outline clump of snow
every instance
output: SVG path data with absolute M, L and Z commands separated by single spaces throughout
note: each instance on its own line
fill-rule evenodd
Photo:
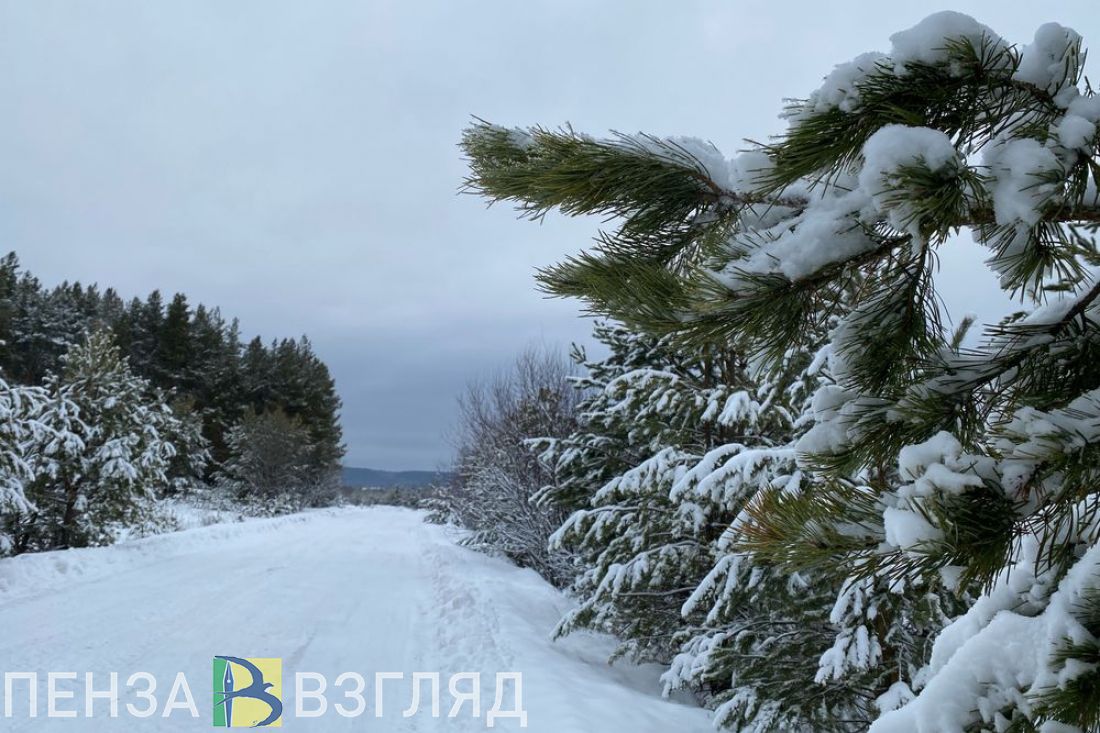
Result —
M 807 111 L 817 113 L 824 112 L 834 108 L 846 112 L 853 112 L 858 108 L 860 101 L 859 83 L 869 74 L 877 68 L 880 63 L 887 59 L 886 55 L 879 52 L 868 52 L 860 55 L 851 61 L 837 65 L 825 79 L 822 85 L 812 93 L 803 112 Z
M 887 507 L 883 513 L 884 526 L 886 542 L 895 547 L 906 550 L 917 548 L 930 542 L 941 540 L 944 536 L 942 530 L 934 526 L 922 515 L 918 512 L 899 508 Z
M 941 131 L 930 128 L 893 124 L 882 127 L 869 137 L 863 148 L 864 163 L 859 178 L 860 186 L 870 197 L 877 210 L 887 215 L 891 225 L 900 230 L 904 230 L 913 223 L 913 211 L 903 203 L 912 197 L 904 197 L 902 202 L 896 194 L 898 185 L 898 172 L 901 168 L 917 165 L 934 172 L 960 166 L 961 159 L 950 138 Z
M 968 729 L 980 721 L 993 722 L 1005 707 L 1029 708 L 1028 696 L 1066 685 L 1079 675 L 1092 670 L 1090 665 L 1067 664 L 1059 669 L 1050 663 L 1055 653 L 1066 641 L 1081 643 L 1094 641 L 1092 636 L 1074 616 L 1086 594 L 1096 587 L 1096 569 L 1100 564 L 1100 546 L 1092 546 L 1068 572 L 1051 595 L 1050 572 L 1036 576 L 1033 571 L 1039 550 L 1037 540 L 1025 537 L 1019 560 L 1005 569 L 990 592 L 980 597 L 970 610 L 947 627 L 935 640 L 930 665 L 923 673 L 928 683 L 916 698 L 899 709 L 886 713 L 870 727 L 871 733 L 924 733 Z
M 943 11 L 929 16 L 911 28 L 891 35 L 892 48 L 889 54 L 870 52 L 862 54 L 851 61 L 837 65 L 818 89 L 811 93 L 807 102 L 789 116 L 796 122 L 807 114 L 821 113 L 832 109 L 853 112 L 857 110 L 861 102 L 860 86 L 866 77 L 878 69 L 887 69 L 900 76 L 907 74 L 907 65 L 914 63 L 936 65 L 951 61 L 947 45 L 952 41 L 969 40 L 977 49 L 988 43 L 995 49 L 1005 49 L 1008 44 L 989 28 L 967 15 L 951 11 Z
M 1056 132 L 1060 143 L 1065 147 L 1072 149 L 1086 149 L 1091 140 L 1095 138 L 1096 132 L 1096 126 L 1094 122 L 1079 115 L 1066 115 L 1057 123 Z
M 762 150 L 744 151 L 732 159 L 727 159 L 712 142 L 695 137 L 673 137 L 659 139 L 640 133 L 625 138 L 632 143 L 660 157 L 683 163 L 690 161 L 699 164 L 708 178 L 724 189 L 737 194 L 746 194 L 754 192 L 764 187 L 767 177 L 774 168 L 774 161 Z
M 1074 31 L 1057 23 L 1046 23 L 1037 29 L 1033 43 L 1024 46 L 1020 54 L 1020 63 L 1012 78 L 1030 84 L 1055 94 L 1065 82 L 1073 83 L 1074 79 L 1066 79 L 1067 69 L 1076 67 L 1077 61 L 1076 56 L 1080 47 L 1081 37 Z
M 812 426 L 797 442 L 795 447 L 798 454 L 813 455 L 825 455 L 837 453 L 848 444 L 848 430 L 850 426 L 847 413 L 858 395 L 836 384 L 825 384 L 818 388 L 812 397 L 808 412 L 813 422 Z
M 1000 225 L 1024 224 L 1032 227 L 1039 221 L 1043 208 L 1051 203 L 1059 193 L 1058 185 L 1043 180 L 1051 174 L 1061 175 L 1064 171 L 1062 165 L 1055 153 L 1035 139 L 1027 138 L 1015 138 L 990 146 L 985 152 L 984 163 L 989 167 L 992 180 L 990 184 L 996 221 Z
M 729 188 L 736 193 L 750 193 L 763 187 L 765 180 L 774 168 L 774 161 L 763 151 L 754 150 L 741 153 L 731 160 L 729 164 Z
M 742 241 L 735 236 L 731 242 L 732 249 L 741 251 L 742 256 L 732 261 L 724 271 L 712 275 L 733 290 L 741 289 L 745 278 L 756 275 L 777 274 L 794 281 L 808 277 L 833 263 L 847 260 L 877 246 L 877 242 L 866 234 L 858 225 L 858 216 L 869 206 L 869 199 L 862 191 L 856 190 L 843 195 L 825 198 L 796 216 L 765 230 L 756 232 L 752 240 Z
M 967 40 L 979 49 L 984 42 L 1000 48 L 1007 46 L 1006 42 L 988 27 L 965 14 L 952 11 L 941 11 L 928 16 L 910 29 L 893 34 L 890 38 L 892 45 L 890 56 L 895 63 L 896 73 L 904 73 L 904 66 L 913 62 L 934 65 L 949 60 L 947 45 L 949 41 Z
M 1097 131 L 1097 125 L 1100 120 L 1100 96 L 1078 96 L 1069 103 L 1065 115 L 1054 125 L 1054 131 L 1060 144 L 1067 149 L 1087 152 L 1094 149 Z
M 959 592 L 962 579 L 965 567 L 957 565 L 947 565 L 939 568 L 938 572 L 940 580 L 944 587 L 954 592 Z
M 655 140 L 641 132 L 629 138 L 633 141 L 662 157 L 686 155 L 702 165 L 708 177 L 720 185 L 725 185 L 730 178 L 730 162 L 717 148 L 713 143 L 696 137 L 677 137 Z
M 946 462 L 956 462 L 962 454 L 962 445 L 953 435 L 945 431 L 941 431 L 924 442 L 903 447 L 899 453 L 898 468 L 901 479 L 909 481 L 919 481 L 933 465 L 941 465 Z
M 877 708 L 883 713 L 892 711 L 911 701 L 915 696 L 908 684 L 902 681 L 898 681 L 891 685 L 889 689 L 877 698 L 875 703 Z
M 962 444 L 950 433 L 941 431 L 925 442 L 904 447 L 899 454 L 899 474 L 902 480 L 911 482 L 895 489 L 891 498 L 897 505 L 885 507 L 883 514 L 884 525 L 887 544 L 903 550 L 921 551 L 923 545 L 943 539 L 943 531 L 931 523 L 922 506 L 929 497 L 940 495 L 958 495 L 971 488 L 984 485 L 978 471 L 987 467 L 988 459 L 964 454 Z

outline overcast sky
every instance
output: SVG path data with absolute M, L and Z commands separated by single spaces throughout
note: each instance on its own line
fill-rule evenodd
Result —
M 834 65 L 867 50 L 888 48 L 888 36 L 940 8 L 897 2 L 576 1 L 182 0 L 101 1 L 0 0 L 0 248 L 17 251 L 26 267 L 50 285 L 66 279 L 116 286 L 124 296 L 179 292 L 240 318 L 244 333 L 268 338 L 308 334 L 333 371 L 341 397 L 349 464 L 391 469 L 437 467 L 450 455 L 444 435 L 454 416 L 454 398 L 465 382 L 502 365 L 531 343 L 560 344 L 586 340 L 589 326 L 572 303 L 543 299 L 532 288 L 532 271 L 584 246 L 598 223 L 551 218 L 541 226 L 515 220 L 513 211 L 455 194 L 465 172 L 456 143 L 471 114 L 506 125 L 566 123 L 599 135 L 611 129 L 708 138 L 728 154 L 779 130 L 782 98 L 806 95 Z M 1100 35 L 1096 2 L 1002 2 L 944 5 L 973 15 L 1013 42 L 1029 42 L 1037 25 L 1055 19 L 1095 41 Z M 939 282 L 954 313 L 973 311 L 994 321 L 1004 305 L 975 248 L 960 244 L 945 252 Z

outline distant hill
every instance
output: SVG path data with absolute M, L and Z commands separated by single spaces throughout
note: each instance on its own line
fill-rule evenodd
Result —
M 356 488 L 404 488 L 423 487 L 444 482 L 449 479 L 448 474 L 435 471 L 389 471 L 366 468 L 350 467 L 345 466 L 342 470 L 342 482 L 345 487 Z

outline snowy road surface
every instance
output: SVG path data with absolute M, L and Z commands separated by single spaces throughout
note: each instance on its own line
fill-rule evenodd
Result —
M 0 560 L 0 671 L 38 673 L 38 718 L 29 718 L 27 684 L 15 683 L 10 718 L 0 718 L 0 731 L 195 731 L 211 729 L 211 660 L 214 655 L 282 658 L 284 731 L 486 731 L 486 712 L 492 706 L 497 672 L 521 672 L 528 730 L 559 733 L 711 731 L 705 711 L 660 699 L 656 667 L 607 666 L 610 639 L 588 634 L 552 643 L 549 634 L 569 602 L 533 573 L 456 546 L 443 528 L 424 524 L 416 511 L 380 507 L 325 511 L 195 529 L 99 549 L 57 552 Z M 327 677 L 329 708 L 324 718 L 295 718 L 294 673 L 315 672 Z M 481 716 L 474 719 L 468 702 L 454 719 L 446 717 L 453 702 L 446 688 L 451 673 L 481 673 Z M 111 671 L 119 672 L 119 718 L 108 718 L 108 700 L 98 700 L 93 718 L 84 715 L 84 674 L 92 671 L 97 689 L 107 688 Z M 412 698 L 412 672 L 441 672 L 441 718 L 430 716 L 430 685 L 425 683 L 418 714 L 402 717 Z M 364 676 L 367 711 L 358 718 L 341 717 L 333 705 L 354 706 L 334 683 L 344 671 Z M 138 720 L 127 713 L 127 701 L 140 710 L 148 705 L 125 682 L 135 672 L 149 672 L 158 680 L 156 716 Z M 78 711 L 72 720 L 47 717 L 47 672 L 77 672 L 77 681 L 59 679 L 58 690 L 74 690 L 74 698 L 56 700 L 58 710 Z M 161 717 L 177 672 L 185 672 L 199 718 L 181 708 Z M 375 718 L 374 673 L 403 672 L 404 680 L 383 682 L 382 718 Z M 519 730 L 518 719 L 496 719 L 494 730 Z

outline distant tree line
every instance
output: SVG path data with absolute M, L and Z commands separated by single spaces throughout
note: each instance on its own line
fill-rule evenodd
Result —
M 331 375 L 306 338 L 264 342 L 258 337 L 244 343 L 237 320 L 226 320 L 217 308 L 190 304 L 183 293 L 166 300 L 159 291 L 126 302 L 114 289 L 66 282 L 50 289 L 21 267 L 14 252 L 0 260 L 0 401 L 8 424 L 0 440 L 0 553 L 107 542 L 118 527 L 149 520 L 148 501 L 200 487 L 216 486 L 235 500 L 279 509 L 321 503 L 336 498 L 343 447 L 339 416 L 340 404 Z M 121 489 L 102 493 L 109 481 L 79 462 L 98 462 Z

